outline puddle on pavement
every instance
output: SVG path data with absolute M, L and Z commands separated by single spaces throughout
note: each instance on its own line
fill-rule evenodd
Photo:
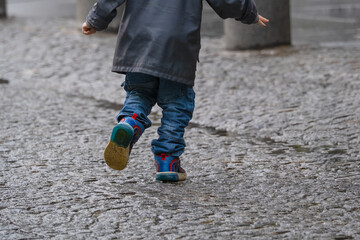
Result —
M 301 145 L 291 145 L 288 147 L 291 147 L 295 152 L 300 153 L 309 153 L 314 152 L 314 149 L 313 149 L 306 147 L 305 147 Z
M 204 130 L 210 134 L 211 135 L 219 136 L 224 137 L 230 137 L 235 138 L 240 136 L 238 133 L 234 132 L 227 131 L 223 129 L 216 129 L 215 127 L 205 126 L 196 123 L 190 122 L 187 128 L 189 129 L 194 128 L 196 128 Z
M 291 147 L 295 152 L 300 153 L 311 153 L 319 151 L 325 151 L 328 153 L 326 154 L 335 155 L 345 155 L 347 154 L 347 150 L 346 149 L 342 149 L 334 148 L 337 146 L 331 146 L 327 145 L 315 147 L 311 148 L 312 147 L 307 147 L 300 145 L 292 145 L 288 146 Z
M 79 98 L 84 100 L 88 100 L 94 102 L 96 102 L 96 106 L 102 108 L 106 109 L 110 109 L 119 111 L 123 108 L 123 104 L 118 103 L 109 101 L 108 100 L 98 99 L 95 98 L 91 96 L 89 96 L 79 95 L 71 94 L 66 95 L 71 98 Z
M 99 180 L 95 178 L 90 178 L 88 179 L 83 180 L 83 182 L 88 183 L 96 182 Z
M 6 79 L 2 78 L 0 78 L 0 84 L 9 84 L 10 81 Z
M 260 141 L 261 142 L 265 143 L 269 145 L 274 144 L 278 143 L 277 142 L 269 137 L 264 137 L 262 138 L 257 138 L 256 140 Z
M 272 155 L 279 155 L 284 154 L 287 152 L 283 149 L 276 149 L 278 150 L 274 150 L 269 153 Z
M 119 111 L 123 108 L 123 104 L 112 102 L 105 100 L 98 100 L 94 99 L 98 102 L 96 105 L 97 107 L 101 107 L 102 108 L 115 110 Z
M 342 155 L 347 154 L 347 151 L 344 149 L 336 149 L 328 151 L 328 154 L 335 155 Z

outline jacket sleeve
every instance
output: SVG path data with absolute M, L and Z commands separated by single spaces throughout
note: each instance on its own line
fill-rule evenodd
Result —
M 225 19 L 228 18 L 234 18 L 239 21 L 246 24 L 250 24 L 257 23 L 259 20 L 258 14 L 255 2 L 252 0 L 206 0 L 209 4 L 221 18 Z
M 98 0 L 94 5 L 90 11 L 86 19 L 86 21 L 87 25 L 91 27 L 97 31 L 100 31 L 106 29 L 111 21 L 116 17 L 117 13 L 117 12 L 116 8 L 123 4 L 126 0 Z

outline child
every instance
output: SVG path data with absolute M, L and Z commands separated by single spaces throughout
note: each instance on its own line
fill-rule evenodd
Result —
M 112 72 L 127 74 L 123 86 L 127 94 L 123 108 L 117 116 L 118 123 L 113 129 L 110 140 L 104 152 L 105 161 L 112 169 L 121 170 L 126 167 L 132 147 L 143 133 L 145 129 L 151 127 L 151 122 L 147 117 L 156 103 L 163 109 L 163 114 L 158 132 L 159 138 L 152 141 L 152 152 L 154 153 L 155 163 L 157 169 L 156 180 L 165 181 L 182 181 L 186 179 L 186 172 L 181 167 L 179 157 L 184 152 L 185 144 L 183 137 L 185 129 L 193 115 L 195 94 L 193 90 L 197 60 L 200 48 L 200 30 L 202 10 L 202 0 L 98 0 L 93 7 L 82 27 L 83 32 L 86 36 L 105 29 L 116 15 L 116 8 L 126 2 L 125 11 L 120 25 Z M 247 24 L 257 23 L 263 26 L 269 21 L 258 15 L 254 0 L 206 0 L 221 18 L 233 18 Z

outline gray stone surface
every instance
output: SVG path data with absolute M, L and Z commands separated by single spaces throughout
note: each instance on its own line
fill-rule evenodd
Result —
M 178 239 L 360 239 L 360 170 L 359 166 L 360 84 L 360 46 L 344 47 L 316 47 L 302 46 L 255 51 L 233 52 L 223 51 L 224 45 L 219 39 L 204 38 L 196 84 L 196 110 L 191 124 L 186 131 L 187 151 L 181 158 L 190 178 L 186 182 L 175 184 L 158 183 L 154 179 L 155 170 L 150 149 L 151 139 L 155 138 L 161 112 L 156 107 L 150 117 L 154 123 L 135 146 L 127 169 L 120 172 L 109 169 L 101 157 L 124 97 L 121 86 L 124 76 L 110 73 L 115 35 L 103 33 L 88 37 L 81 35 L 80 26 L 71 20 L 9 19 L 0 22 L 0 239 Z
M 290 0 L 278 0 L 274 1 L 264 0 L 257 0 L 256 2 L 259 13 L 270 20 L 266 28 L 259 26 L 245 25 L 231 19 L 226 20 L 224 27 L 225 37 L 224 37 L 226 49 L 231 50 L 256 49 L 260 49 L 268 47 L 272 47 L 282 45 L 291 45 L 290 12 Z

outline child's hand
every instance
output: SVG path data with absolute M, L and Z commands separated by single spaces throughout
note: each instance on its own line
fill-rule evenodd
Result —
M 267 25 L 264 23 L 268 23 L 269 21 L 269 20 L 265 18 L 260 15 L 259 14 L 259 19 L 258 24 L 261 26 L 265 27 Z
M 82 26 L 82 33 L 86 35 L 90 35 L 96 33 L 96 30 L 95 30 L 87 25 L 85 21 Z

